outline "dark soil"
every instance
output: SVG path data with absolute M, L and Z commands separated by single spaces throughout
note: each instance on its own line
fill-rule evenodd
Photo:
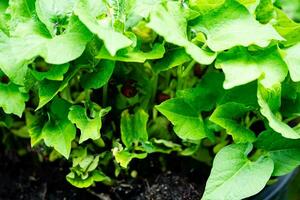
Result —
M 34 161 L 27 157 L 21 159 L 14 155 L 6 156 L 5 157 L 1 151 L 0 158 L 0 200 L 52 200 L 75 199 L 73 200 L 86 199 L 97 199 L 92 195 L 85 190 L 81 190 L 73 187 L 68 184 L 65 179 L 66 170 L 67 168 L 63 164 L 58 162 L 54 163 L 42 163 L 39 165 Z
M 151 186 L 146 189 L 145 194 L 145 199 L 150 200 L 162 199 L 165 200 L 193 200 L 200 199 L 201 195 L 198 188 L 196 184 L 192 183 L 189 182 L 188 178 L 177 175 L 175 175 L 170 172 L 167 173 L 159 176 L 158 176 L 155 182 Z
M 175 155 L 168 155 L 164 157 L 154 154 L 143 160 L 133 160 L 131 168 L 138 172 L 137 178 L 130 178 L 130 172 L 121 174 L 114 186 L 109 187 L 102 184 L 98 184 L 94 187 L 87 189 L 79 189 L 72 186 L 66 181 L 65 176 L 68 172 L 68 163 L 63 160 L 55 162 L 39 162 L 35 152 L 30 152 L 25 156 L 19 157 L 16 153 L 9 151 L 4 151 L 0 143 L 0 200 L 189 200 L 199 200 L 202 196 L 206 181 L 210 172 L 210 167 L 207 166 L 190 158 L 183 157 L 179 157 Z
M 108 187 L 98 183 L 96 187 L 88 189 L 80 189 L 73 187 L 66 181 L 65 176 L 68 172 L 68 166 L 66 161 L 52 162 L 54 163 L 46 162 L 41 163 L 37 161 L 36 156 L 34 152 L 22 157 L 17 156 L 17 154 L 10 152 L 4 152 L 0 145 L 0 200 L 86 200 L 92 200 L 96 199 L 107 200 L 196 200 L 200 199 L 204 187 L 204 183 L 208 175 L 209 171 L 201 172 L 195 170 L 197 166 L 193 169 L 185 158 L 171 157 L 168 162 L 173 163 L 169 166 L 165 166 L 172 171 L 163 172 L 162 168 L 158 161 L 151 157 L 143 161 L 136 161 L 133 165 L 139 173 L 138 177 L 134 179 L 123 175 L 123 179 L 119 180 L 116 186 Z

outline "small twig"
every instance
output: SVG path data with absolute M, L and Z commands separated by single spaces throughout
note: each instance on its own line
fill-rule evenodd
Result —
M 102 193 L 99 194 L 90 189 L 87 190 L 87 191 L 94 196 L 100 199 L 101 200 L 112 200 L 109 195 Z

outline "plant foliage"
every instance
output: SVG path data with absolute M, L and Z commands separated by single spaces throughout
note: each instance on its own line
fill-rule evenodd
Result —
M 110 186 L 122 171 L 130 170 L 130 162 L 134 159 L 143 159 L 152 153 L 168 154 L 174 152 L 179 156 L 189 156 L 213 165 L 202 200 L 221 199 L 227 200 L 242 199 L 256 194 L 262 190 L 272 176 L 281 176 L 289 173 L 300 164 L 300 22 L 300 6 L 298 1 L 282 0 L 179 0 L 0 0 L 0 129 L 2 135 L 9 134 L 30 138 L 33 148 L 44 148 L 51 159 L 68 159 L 72 164 L 66 180 L 78 187 L 88 187 L 100 181 Z M 216 154 L 212 163 L 210 158 L 199 157 L 207 146 Z M 108 171 L 113 167 L 114 173 Z

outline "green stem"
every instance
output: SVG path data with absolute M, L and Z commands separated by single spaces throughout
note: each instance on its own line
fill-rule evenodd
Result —
M 70 102 L 73 102 L 71 93 L 70 88 L 68 85 L 64 90 L 60 93 L 62 97 Z
M 156 96 L 158 84 L 158 74 L 154 74 L 152 80 L 152 88 L 151 103 L 153 103 L 154 105 Z
M 259 118 L 254 117 L 246 123 L 246 127 L 249 129 L 251 126 L 251 125 L 260 120 Z
M 106 107 L 107 106 L 108 94 L 108 84 L 106 84 L 103 86 L 103 90 L 102 93 L 103 91 L 102 101 L 103 107 Z
M 186 77 L 190 72 L 193 68 L 196 63 L 197 62 L 193 60 L 193 62 L 192 60 L 184 71 L 183 70 L 182 77 Z
M 183 85 L 183 78 L 182 73 L 183 75 L 182 69 L 182 65 L 180 65 L 179 67 L 178 65 L 177 74 L 177 84 L 176 91 L 178 91 L 182 89 Z

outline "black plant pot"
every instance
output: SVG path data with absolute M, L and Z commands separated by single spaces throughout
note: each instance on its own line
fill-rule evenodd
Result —
M 287 198 L 287 191 L 289 183 L 290 183 L 298 172 L 298 169 L 289 174 L 278 178 L 278 182 L 275 184 L 267 187 L 258 194 L 248 199 L 251 200 L 286 200 Z

